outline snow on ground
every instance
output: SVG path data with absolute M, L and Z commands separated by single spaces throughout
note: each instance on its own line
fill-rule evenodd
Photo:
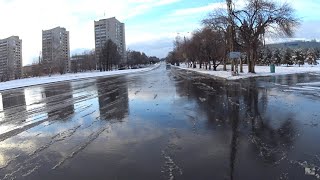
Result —
M 244 64 L 243 69 L 244 73 L 238 73 L 240 74 L 237 76 L 232 76 L 231 71 L 231 65 L 227 66 L 227 71 L 223 71 L 223 65 L 218 66 L 217 71 L 210 70 L 200 69 L 198 67 L 194 69 L 192 68 L 188 68 L 186 64 L 182 64 L 177 68 L 194 71 L 205 74 L 210 75 L 228 80 L 234 80 L 248 78 L 252 77 L 269 76 L 285 75 L 292 74 L 305 73 L 312 72 L 316 72 L 320 74 L 320 64 L 316 65 L 303 65 L 299 67 L 298 65 L 288 66 L 284 65 L 280 66 L 275 66 L 275 73 L 270 73 L 270 66 L 255 66 L 255 72 L 257 73 L 248 73 L 248 66 Z M 238 68 L 240 72 L 240 65 Z M 317 61 L 320 62 L 320 60 Z
M 35 85 L 51 83 L 63 81 L 67 81 L 80 79 L 96 77 L 105 77 L 119 75 L 126 74 L 130 74 L 140 72 L 144 72 L 152 70 L 160 66 L 160 64 L 156 64 L 146 68 L 136 69 L 119 70 L 113 71 L 109 71 L 101 72 L 97 71 L 91 72 L 75 73 L 71 73 L 60 75 L 60 74 L 49 76 L 36 77 L 30 78 L 20 79 L 4 82 L 0 82 L 0 91 L 5 90 L 16 88 L 31 86 Z

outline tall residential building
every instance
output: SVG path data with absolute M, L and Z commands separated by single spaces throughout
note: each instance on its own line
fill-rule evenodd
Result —
M 114 17 L 106 19 L 102 19 L 98 21 L 94 21 L 95 39 L 95 44 L 96 58 L 98 59 L 101 52 L 101 50 L 104 45 L 109 39 L 113 41 L 117 46 L 118 47 L 118 51 L 122 57 L 122 62 L 126 62 L 126 54 L 125 33 L 125 24 L 120 22 Z
M 66 29 L 62 27 L 58 27 L 48 30 L 43 30 L 42 33 L 42 52 L 43 62 L 48 64 L 50 67 L 48 68 L 52 68 L 51 71 L 58 71 L 63 67 L 65 68 L 63 72 L 69 72 L 70 68 L 70 56 L 69 35 L 69 31 L 66 31 Z
M 3 81 L 18 78 L 20 78 L 22 74 L 22 40 L 17 36 L 12 36 L 5 39 L 0 40 L 0 80 Z

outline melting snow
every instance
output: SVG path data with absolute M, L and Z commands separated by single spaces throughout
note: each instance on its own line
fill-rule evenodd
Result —
M 77 73 L 75 74 L 71 73 L 60 75 L 52 75 L 50 78 L 49 76 L 37 77 L 30 78 L 20 79 L 4 82 L 0 82 L 0 91 L 10 89 L 24 87 L 36 85 L 43 84 L 58 82 L 65 81 L 69 81 L 73 80 L 89 78 L 96 77 L 104 77 L 125 74 L 130 74 L 139 72 L 143 72 L 152 70 L 158 67 L 161 64 L 157 64 L 147 68 L 135 69 L 121 70 L 113 71 L 97 72 L 99 71 L 91 72 Z
M 248 78 L 252 77 L 269 76 L 285 75 L 292 74 L 305 73 L 312 72 L 315 74 L 320 75 L 316 72 L 320 72 L 320 64 L 318 65 L 306 65 L 308 64 L 299 67 L 298 65 L 291 66 L 287 67 L 286 65 L 280 66 L 276 66 L 275 69 L 275 73 L 270 73 L 270 67 L 268 66 L 255 66 L 255 69 L 256 73 L 247 73 L 248 71 L 248 66 L 244 64 L 243 69 L 244 73 L 239 73 L 239 75 L 237 76 L 232 76 L 230 69 L 231 69 L 230 65 L 226 67 L 228 68 L 227 72 L 222 70 L 223 66 L 221 64 L 217 69 L 217 71 L 201 69 L 197 68 L 188 68 L 185 64 L 181 64 L 178 68 L 183 69 L 194 71 L 201 73 L 218 77 L 223 78 L 229 80 L 234 80 Z M 318 62 L 320 61 L 319 59 Z

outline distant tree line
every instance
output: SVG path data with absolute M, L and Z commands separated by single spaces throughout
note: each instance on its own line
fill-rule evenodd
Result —
M 144 52 L 141 52 L 132 50 L 128 50 L 127 53 L 127 67 L 130 68 L 136 68 L 142 65 L 151 64 L 152 64 L 156 63 L 160 61 L 160 59 L 154 56 L 153 56 L 148 57 Z
M 25 72 L 24 77 L 34 76 L 33 77 L 46 75 L 57 74 L 55 73 L 65 74 L 67 71 L 66 67 L 68 66 L 68 62 L 66 59 L 59 56 L 55 56 L 52 61 L 44 60 L 42 56 L 42 54 L 40 54 L 38 58 L 34 59 L 34 60 L 32 63 L 31 68 L 32 69 L 27 72 Z
M 100 54 L 99 59 L 99 70 L 102 71 L 107 71 L 115 69 L 136 68 L 142 67 L 140 66 L 143 65 L 154 63 L 160 61 L 160 59 L 154 56 L 149 57 L 143 52 L 136 51 L 132 50 L 127 50 L 126 55 L 126 57 L 121 57 L 120 52 L 119 54 L 117 46 L 112 40 L 108 40 L 105 44 Z
M 234 51 L 241 52 L 243 55 L 240 62 L 240 71 L 242 71 L 242 63 L 248 64 L 248 72 L 255 73 L 255 64 L 259 63 L 259 53 L 264 46 L 265 36 L 267 33 L 290 37 L 293 36 L 293 30 L 299 25 L 299 21 L 294 15 L 294 11 L 290 5 L 286 3 L 282 4 L 277 3 L 270 0 L 245 0 L 245 7 L 238 7 L 230 0 L 226 0 L 227 8 L 218 9 L 209 14 L 208 17 L 202 20 L 203 28 L 192 33 L 191 37 L 177 37 L 174 43 L 174 47 L 173 51 L 169 52 L 166 59 L 170 63 L 178 65 L 182 62 L 187 62 L 190 67 L 194 67 L 195 68 L 198 63 L 200 68 L 204 68 L 216 70 L 220 63 L 224 65 L 223 70 L 226 70 L 226 64 L 231 64 L 232 71 L 234 68 L 234 62 L 228 57 L 229 53 Z
M 72 73 L 83 72 L 87 71 L 91 71 L 96 70 L 96 62 L 95 51 L 93 50 L 89 51 L 86 51 L 81 54 L 76 54 L 71 57 L 71 67 L 70 69 Z

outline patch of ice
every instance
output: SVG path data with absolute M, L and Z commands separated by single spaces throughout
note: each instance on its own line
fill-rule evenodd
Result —
M 320 82 L 312 82 L 308 83 L 298 83 L 295 85 L 308 86 L 320 86 Z
M 300 87 L 290 87 L 290 89 L 297 90 L 312 91 L 316 90 L 320 90 L 320 87 L 315 87 L 307 86 L 304 86 Z
M 308 175 L 314 175 L 312 176 L 316 175 L 316 171 L 315 167 L 305 167 L 305 174 Z

